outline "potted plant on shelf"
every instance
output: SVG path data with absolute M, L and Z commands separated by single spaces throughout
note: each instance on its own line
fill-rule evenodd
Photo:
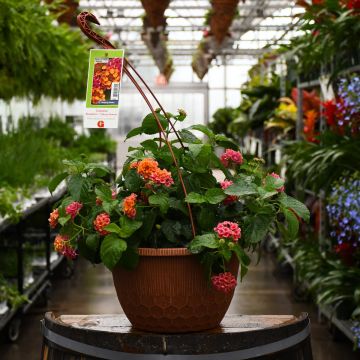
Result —
M 62 180 L 66 179 L 68 194 L 51 213 L 49 220 L 51 228 L 60 228 L 54 243 L 55 249 L 69 258 L 76 258 L 79 254 L 95 264 L 101 262 L 112 271 L 114 283 L 121 306 L 132 324 L 138 329 L 159 332 L 179 332 L 203 330 L 216 327 L 222 320 L 233 296 L 240 264 L 241 279 L 246 273 L 250 262 L 249 252 L 256 250 L 268 233 L 279 227 L 294 237 L 298 229 L 300 219 L 309 220 L 309 211 L 302 203 L 284 193 L 284 181 L 276 174 L 265 174 L 261 159 L 246 159 L 238 150 L 237 145 L 223 135 L 216 135 L 205 125 L 195 125 L 177 132 L 174 124 L 185 121 L 186 113 L 182 110 L 175 114 L 166 113 L 166 118 L 157 110 L 144 118 L 141 126 L 130 131 L 126 139 L 141 134 L 153 135 L 135 148 L 129 148 L 128 158 L 115 184 L 110 184 L 103 180 L 111 171 L 107 166 L 75 160 L 65 161 L 68 170 L 54 178 L 49 187 L 52 192 Z M 225 151 L 219 158 L 214 151 L 218 147 L 225 147 Z M 196 136 L 194 130 L 206 134 L 206 141 Z M 214 174 L 214 170 L 223 173 L 222 180 L 218 181 Z

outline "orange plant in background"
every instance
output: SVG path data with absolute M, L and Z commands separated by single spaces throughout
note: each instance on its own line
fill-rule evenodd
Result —
M 303 99 L 302 103 L 303 107 L 302 108 L 304 119 L 304 129 L 303 129 L 306 140 L 310 142 L 317 142 L 316 136 L 320 134 L 315 131 L 316 124 L 319 118 L 320 106 L 321 102 L 319 97 L 315 90 L 309 91 L 302 90 L 302 97 Z M 293 99 L 297 102 L 299 93 L 297 88 L 293 88 L 291 94 Z

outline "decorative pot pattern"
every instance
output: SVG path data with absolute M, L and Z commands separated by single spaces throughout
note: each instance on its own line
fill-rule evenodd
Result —
M 120 303 L 127 317 L 134 327 L 140 330 L 155 332 L 176 333 L 207 330 L 218 326 L 223 318 L 230 304 L 234 291 L 227 294 L 214 290 L 208 282 L 204 273 L 204 269 L 197 256 L 190 253 L 186 248 L 172 249 L 139 248 L 140 261 L 136 270 L 126 270 L 118 266 L 113 271 L 113 280 Z M 236 276 L 238 272 L 239 265 L 237 259 L 233 258 L 229 264 L 228 270 Z

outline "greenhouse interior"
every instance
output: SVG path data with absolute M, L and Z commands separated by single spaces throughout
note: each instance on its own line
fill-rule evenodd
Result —
M 280 360 L 360 360 L 360 0 L 0 0 L 0 360 L 114 359 L 135 360 L 224 360 L 257 359 Z

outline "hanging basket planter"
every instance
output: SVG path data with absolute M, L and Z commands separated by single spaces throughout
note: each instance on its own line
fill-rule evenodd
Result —
M 151 27 L 157 29 L 160 27 L 164 29 L 166 26 L 166 18 L 164 15 L 165 11 L 169 5 L 170 0 L 159 0 L 155 1 L 151 0 L 140 0 L 146 13 L 144 20 L 144 28 Z
M 59 23 L 66 23 L 70 25 L 71 26 L 76 26 L 76 17 L 78 12 L 79 2 L 78 0 L 64 0 L 58 4 L 58 8 L 53 12 L 59 13 L 59 15 L 57 19 Z M 46 3 L 51 4 L 55 1 L 53 0 L 46 0 Z
M 119 301 L 127 317 L 135 328 L 146 331 L 170 333 L 198 331 L 215 328 L 219 325 L 225 314 L 233 297 L 234 291 L 224 294 L 211 287 L 204 275 L 204 270 L 197 256 L 192 254 L 185 248 L 156 249 L 152 248 L 138 248 L 140 259 L 137 268 L 133 270 L 127 270 L 118 265 L 112 272 L 115 286 Z M 239 266 L 238 260 L 234 257 L 228 266 L 230 272 L 236 276 Z
M 192 66 L 193 71 L 194 71 L 199 78 L 201 81 L 207 73 L 209 69 L 212 60 L 213 60 L 214 56 L 205 52 L 205 51 L 200 48 L 195 53 L 193 57 Z
M 209 21 L 210 25 L 211 32 L 215 38 L 220 45 L 228 34 L 229 29 L 236 14 L 239 0 L 213 0 L 212 3 L 213 10 Z
M 166 44 L 167 36 L 162 32 L 156 31 L 151 29 L 147 29 L 147 32 L 142 33 L 142 38 L 152 57 L 161 74 L 165 76 L 168 82 L 174 70 L 173 67 L 173 63 L 167 48 Z

